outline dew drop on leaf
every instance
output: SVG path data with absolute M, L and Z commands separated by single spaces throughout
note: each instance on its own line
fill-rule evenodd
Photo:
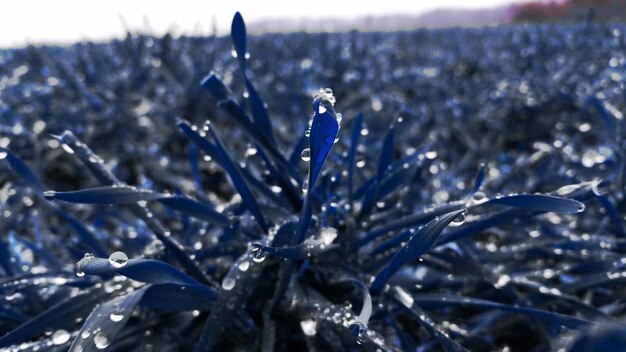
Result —
M 306 148 L 302 150 L 301 155 L 301 159 L 304 161 L 309 161 L 311 156 L 311 153 L 309 148 Z
M 236 282 L 233 278 L 227 277 L 223 279 L 221 287 L 225 290 L 228 291 L 233 289 L 236 283 Z
M 247 271 L 250 265 L 250 262 L 246 261 L 242 261 L 238 266 L 238 269 L 243 272 Z
M 109 341 L 107 337 L 104 333 L 99 333 L 95 336 L 94 341 L 94 343 L 97 349 L 104 349 L 108 347 L 109 345 Z
M 108 259 L 110 264 L 114 267 L 116 268 L 120 268 L 124 267 L 127 263 L 128 259 L 127 255 L 124 252 L 118 251 L 111 254 Z
M 266 256 L 266 253 L 260 248 L 253 248 L 251 252 L 253 261 L 259 263 L 264 261 Z
M 52 336 L 52 343 L 55 345 L 62 345 L 68 342 L 70 338 L 70 334 L 65 330 L 57 330 Z

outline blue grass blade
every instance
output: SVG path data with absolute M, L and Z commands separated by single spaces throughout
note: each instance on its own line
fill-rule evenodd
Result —
M 612 199 L 604 195 L 598 195 L 596 198 L 602 207 L 606 210 L 609 217 L 613 223 L 615 228 L 620 236 L 626 237 L 626 230 L 624 226 L 624 221 L 620 213 L 616 207 L 613 203 Z
M 46 188 L 41 180 L 32 169 L 25 161 L 8 149 L 0 148 L 0 154 L 6 154 L 4 159 L 8 162 L 10 167 L 20 176 L 29 187 L 36 191 L 43 192 Z
M 254 246 L 276 256 L 287 259 L 302 259 L 315 257 L 327 251 L 332 248 L 331 244 L 337 236 L 336 230 L 331 228 L 327 228 L 321 230 L 318 234 L 307 239 L 301 243 L 295 246 L 283 247 L 275 247 L 269 246 L 259 243 L 255 243 Z
M 219 102 L 224 101 L 230 96 L 230 92 L 227 87 L 223 84 L 222 80 L 218 77 L 216 73 L 210 72 L 207 76 L 203 78 L 201 82 L 201 86 L 209 92 L 213 97 L 213 98 Z
M 334 108 L 330 102 L 324 97 L 317 97 L 314 101 L 313 105 L 314 113 L 313 121 L 310 130 L 309 144 L 310 150 L 309 190 L 313 189 L 316 183 L 318 177 L 329 154 L 334 144 L 338 134 L 339 126 Z M 320 113 L 321 109 L 326 111 Z
M 102 350 L 101 345 L 97 345 L 96 338 L 106 338 L 107 344 L 110 345 L 114 343 L 118 335 L 123 330 L 131 316 L 134 309 L 141 299 L 147 288 L 148 287 L 144 287 L 135 291 L 122 296 L 117 297 L 112 300 L 97 306 L 90 314 L 85 321 L 77 336 L 70 347 L 69 352 L 94 352 Z
M 386 224 L 375 227 L 363 237 L 357 241 L 357 246 L 360 247 L 389 232 L 402 229 L 416 226 L 424 224 L 441 215 L 462 209 L 466 206 L 464 202 L 451 202 L 422 212 L 410 215 L 391 221 Z
M 22 245 L 26 247 L 32 251 L 39 259 L 44 261 L 49 269 L 60 271 L 62 271 L 65 265 L 52 253 L 45 248 L 40 247 L 20 236 L 11 233 L 10 236 L 11 236 Z
M 574 338 L 568 347 L 567 352 L 609 351 L 621 351 L 626 345 L 626 327 L 622 324 L 602 324 L 587 330 L 581 331 L 579 335 Z
M 268 114 L 265 104 L 253 85 L 244 73 L 244 78 L 247 89 L 249 96 L 249 103 L 252 114 L 254 121 L 254 123 L 266 137 L 268 141 L 275 145 L 275 141 L 272 129 L 271 121 Z
M 414 294 L 413 298 L 415 302 L 424 308 L 442 308 L 455 307 L 479 309 L 496 309 L 529 316 L 555 324 L 574 329 L 580 328 L 588 326 L 594 322 L 581 318 L 561 314 L 534 308 L 519 306 L 513 306 L 483 299 L 474 298 L 454 295 L 436 294 Z
M 95 292 L 88 292 L 71 297 L 54 305 L 3 336 L 0 339 L 0 348 L 4 348 L 24 341 L 41 334 L 45 330 L 58 328 L 67 326 L 68 322 L 72 322 L 76 317 L 81 316 L 92 310 L 104 294 L 100 290 Z
M 82 222 L 77 219 L 69 213 L 60 209 L 56 209 L 55 214 L 66 222 L 75 230 L 81 241 L 83 243 L 95 254 L 100 257 L 104 257 L 108 255 L 108 253 L 92 231 L 87 228 Z
M 177 126 L 184 135 L 191 140 L 194 145 L 201 149 L 204 153 L 212 158 L 217 162 L 221 164 L 222 162 L 219 158 L 215 145 L 208 140 L 202 136 L 195 130 L 192 127 L 188 122 L 178 118 L 177 122 Z
M 0 264 L 2 268 L 7 276 L 13 276 L 15 272 L 12 262 L 11 258 L 12 258 L 10 253 L 9 248 L 5 242 L 4 241 L 2 237 L 0 237 Z
M 411 228 L 403 231 L 399 234 L 388 240 L 378 245 L 371 253 L 373 255 L 379 254 L 395 247 L 407 240 L 411 237 L 412 232 Z
M 220 226 L 229 226 L 229 222 L 228 217 L 216 211 L 208 204 L 194 200 L 193 199 L 181 196 L 172 196 L 159 199 L 157 200 L 166 206 L 184 214 Z
M 380 186 L 384 176 L 391 164 L 393 160 L 394 135 L 395 127 L 395 123 L 392 123 L 383 141 L 376 173 L 375 180 L 370 187 L 363 200 L 360 215 L 361 216 L 368 214 L 371 210 L 379 197 Z
M 217 134 L 212 127 L 209 132 L 214 140 L 219 159 L 223 161 L 223 166 L 226 170 L 233 185 L 240 195 L 244 205 L 252 214 L 257 222 L 264 232 L 267 232 L 268 228 L 264 219 L 261 213 L 260 208 L 252 192 L 245 181 L 240 169 L 232 160 L 224 148 Z
M 231 28 L 231 37 L 235 50 L 238 59 L 242 68 L 245 68 L 245 63 L 247 51 L 247 35 L 245 23 L 242 16 L 239 12 L 236 12 L 232 21 Z
M 147 283 L 174 283 L 182 285 L 191 285 L 198 284 L 197 280 L 167 263 L 151 259 L 129 259 L 125 265 L 118 268 L 112 265 L 108 259 L 92 257 L 85 257 L 78 262 L 76 266 L 77 273 L 79 270 L 88 275 L 98 275 L 114 273 L 118 273 L 135 280 Z
M 388 279 L 399 270 L 400 267 L 418 258 L 431 249 L 441 232 L 453 221 L 463 214 L 467 210 L 463 209 L 446 214 L 434 219 L 421 229 L 413 236 L 409 240 L 405 246 L 396 253 L 387 266 L 380 271 L 376 276 L 369 289 L 374 293 L 380 293 L 384 287 Z
M 64 192 L 48 191 L 44 192 L 44 196 L 49 200 L 58 200 L 75 203 L 94 204 L 133 204 L 142 201 L 148 201 L 157 200 L 165 196 L 151 191 L 138 189 L 134 187 L 118 185 L 113 186 L 105 186 L 75 191 Z
M 526 213 L 519 209 L 509 209 L 504 211 L 491 215 L 474 222 L 468 223 L 460 227 L 441 236 L 437 242 L 436 246 L 442 245 L 451 242 L 479 233 L 487 229 L 508 223 L 521 216 Z
M 164 283 L 166 284 L 152 284 L 147 289 L 139 303 L 142 306 L 150 308 L 171 311 L 210 310 L 214 301 L 192 290 L 186 289 L 186 287 L 176 284 Z
M 547 212 L 554 212 L 562 214 L 574 214 L 584 211 L 585 205 L 578 201 L 571 199 L 547 195 L 531 194 L 517 194 L 519 195 L 506 196 L 491 199 L 484 204 L 489 204 L 536 210 Z
M 191 125 L 186 121 L 178 119 L 177 125 L 184 135 L 188 138 L 204 152 L 223 167 L 226 168 L 224 162 L 221 158 L 216 146 L 191 127 Z M 253 187 L 275 203 L 276 204 L 282 207 L 285 203 L 262 182 L 257 179 L 245 169 L 239 169 L 246 181 Z M 284 178 L 281 178 L 281 185 L 285 184 Z M 262 148 L 258 150 L 262 153 Z
M 468 197 L 470 197 L 474 194 L 479 191 L 483 184 L 485 175 L 485 164 L 481 163 L 474 180 L 474 184 L 472 189 Z
M 358 113 L 354 121 L 353 127 L 351 135 L 351 140 L 347 158 L 348 168 L 348 195 L 349 199 L 353 199 L 354 187 L 353 183 L 354 175 L 354 170 L 356 162 L 356 153 L 360 138 L 361 134 L 363 117 L 361 113 Z
M 440 330 L 435 323 L 418 305 L 414 304 L 412 300 L 405 302 L 404 300 L 397 297 L 398 293 L 395 294 L 397 295 L 392 297 L 393 301 L 398 305 L 406 312 L 416 319 L 419 324 L 428 332 L 428 334 L 435 338 L 446 352 L 467 352 L 468 350 L 449 337 L 446 333 Z M 406 294 L 408 293 L 404 292 L 402 293 Z
M 202 178 L 198 161 L 198 147 L 193 143 L 191 143 L 189 149 L 190 169 L 192 177 L 194 181 L 195 185 L 198 190 L 203 190 Z

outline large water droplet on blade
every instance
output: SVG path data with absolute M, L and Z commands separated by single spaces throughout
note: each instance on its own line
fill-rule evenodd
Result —
M 111 313 L 109 317 L 111 321 L 115 322 L 119 322 L 120 321 L 124 318 L 123 312 L 124 311 L 118 308 L 113 312 Z
M 252 249 L 251 253 L 253 261 L 259 263 L 264 261 L 266 256 L 266 254 L 264 250 L 260 248 L 257 247 L 257 248 Z
M 74 154 L 74 150 L 67 144 L 63 143 L 62 146 L 63 149 L 69 154 Z
M 247 271 L 250 265 L 250 262 L 246 261 L 239 262 L 238 269 L 243 272 Z
M 466 218 L 467 210 L 465 210 L 457 216 L 452 222 L 453 225 L 458 226 L 462 225 L 465 222 Z
M 118 251 L 111 254 L 108 259 L 110 264 L 114 267 L 116 268 L 120 268 L 124 267 L 127 263 L 128 259 L 127 255 L 124 252 Z
M 365 336 L 367 329 L 367 327 L 362 322 L 356 321 L 349 327 L 349 328 L 352 333 L 356 338 L 357 345 L 358 344 L 362 344 L 365 340 Z
M 304 161 L 309 161 L 311 156 L 311 152 L 309 148 L 306 148 L 302 150 L 301 155 L 301 159 Z
M 309 185 L 308 181 L 304 181 L 302 184 L 302 190 L 303 192 L 307 192 L 309 187 Z
M 100 349 L 104 349 L 108 347 L 109 345 L 109 341 L 107 337 L 104 333 L 100 332 L 95 336 L 94 341 L 96 348 Z
M 70 335 L 66 330 L 57 330 L 52 336 L 52 343 L 55 345 L 62 345 L 68 342 L 71 336 Z
M 320 114 L 324 114 L 327 110 L 324 106 L 320 104 L 318 108 L 318 113 Z
M 233 278 L 227 277 L 223 279 L 221 286 L 224 290 L 228 291 L 233 289 L 236 283 L 236 282 Z

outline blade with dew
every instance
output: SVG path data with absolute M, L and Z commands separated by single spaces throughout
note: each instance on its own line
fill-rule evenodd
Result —
M 410 238 L 406 245 L 397 252 L 385 268 L 382 269 L 376 276 L 369 289 L 374 293 L 380 293 L 384 287 L 388 279 L 402 266 L 418 258 L 431 249 L 441 232 L 453 221 L 464 214 L 467 210 L 461 209 L 441 216 L 431 221 Z

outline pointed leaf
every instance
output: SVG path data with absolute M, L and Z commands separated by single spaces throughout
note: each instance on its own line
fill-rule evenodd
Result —
M 97 306 L 91 313 L 86 320 L 77 336 L 73 342 L 69 350 L 71 352 L 92 352 L 101 351 L 103 346 L 112 344 L 115 340 L 117 336 L 123 329 L 130 318 L 134 309 L 146 291 L 147 286 L 140 289 L 122 296 L 117 297 L 112 300 Z
M 485 204 L 490 204 L 537 210 L 547 212 L 554 212 L 564 214 L 574 214 L 584 211 L 585 205 L 578 201 L 571 199 L 553 196 L 536 194 L 519 194 L 517 195 L 507 196 L 491 199 Z
M 50 200 L 54 199 L 73 203 L 96 204 L 133 204 L 142 201 L 147 201 L 156 200 L 165 196 L 151 191 L 143 190 L 128 186 L 115 186 L 105 186 L 75 191 L 64 192 L 48 191 L 44 192 L 45 197 Z
M 410 238 L 406 245 L 396 253 L 388 265 L 379 272 L 371 285 L 370 290 L 375 293 L 381 292 L 385 284 L 390 277 L 397 272 L 400 267 L 418 258 L 430 250 L 440 234 L 448 225 L 466 211 L 465 209 L 455 211 L 434 219 L 426 225 Z

